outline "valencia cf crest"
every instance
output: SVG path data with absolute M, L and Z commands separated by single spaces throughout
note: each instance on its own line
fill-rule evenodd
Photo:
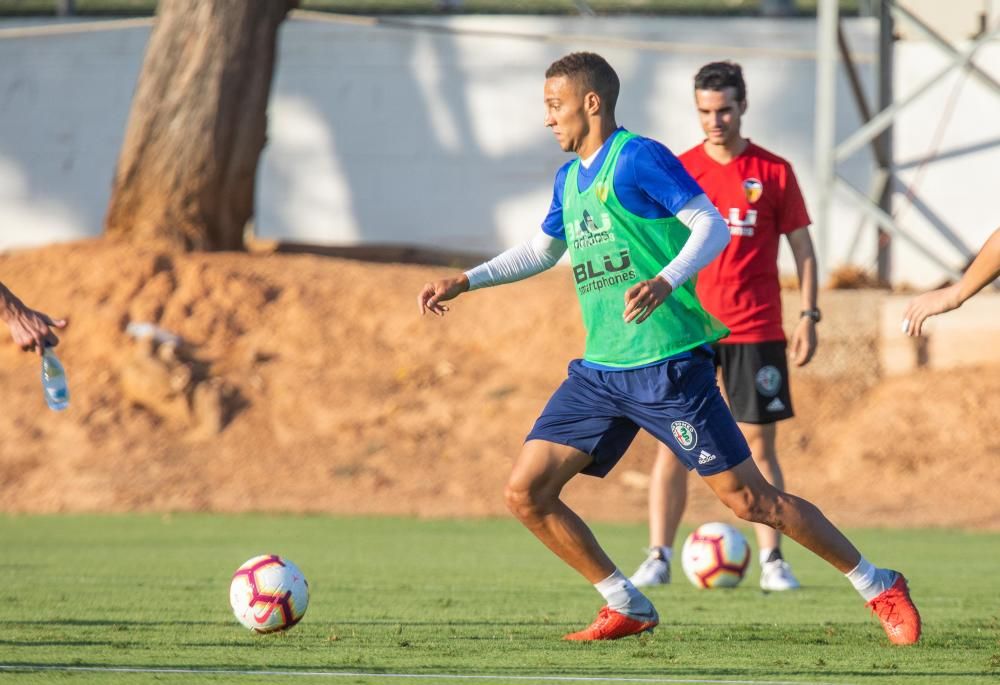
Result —
M 747 201 L 752 204 L 759 200 L 763 192 L 763 185 L 761 181 L 755 178 L 748 178 L 743 181 L 743 188 Z

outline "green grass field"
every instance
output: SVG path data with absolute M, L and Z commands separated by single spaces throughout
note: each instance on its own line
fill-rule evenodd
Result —
M 601 597 L 512 520 L 429 521 L 383 518 L 173 515 L 169 516 L 21 516 L 0 518 L 0 682 L 332 682 L 341 683 L 430 682 L 543 683 L 547 682 L 996 683 L 1000 680 L 1000 535 L 942 531 L 854 531 L 854 538 L 875 562 L 905 569 L 925 620 L 924 641 L 913 648 L 892 648 L 847 581 L 795 545 L 786 551 L 805 587 L 797 593 L 764 595 L 756 587 L 756 571 L 735 591 L 698 591 L 682 579 L 650 593 L 663 619 L 655 634 L 608 643 L 563 643 L 560 636 L 591 621 Z M 303 622 L 286 634 L 256 636 L 238 626 L 227 605 L 231 572 L 247 558 L 267 551 L 289 556 L 310 579 L 312 601 Z M 645 529 L 637 525 L 599 525 L 595 532 L 627 573 L 641 560 Z

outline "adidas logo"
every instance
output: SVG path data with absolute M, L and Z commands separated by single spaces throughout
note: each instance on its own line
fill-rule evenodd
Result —
M 786 408 L 782 401 L 776 396 L 766 407 L 767 410 L 773 412 L 783 411 Z
M 706 464 L 711 462 L 716 459 L 716 455 L 709 453 L 702 449 L 698 458 L 698 464 Z

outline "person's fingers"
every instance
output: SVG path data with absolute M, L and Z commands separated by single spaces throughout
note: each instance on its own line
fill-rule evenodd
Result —
M 903 333 L 910 337 L 915 337 L 920 335 L 920 323 L 927 317 L 912 302 L 904 314 L 904 317 L 901 323 L 901 329 Z
M 421 315 L 425 314 L 429 309 L 428 303 L 430 298 L 434 295 L 434 286 L 430 283 L 426 283 L 423 287 L 417 298 L 418 302 L 418 308 Z
M 903 332 L 910 336 L 914 336 L 914 325 L 919 313 L 919 307 L 917 306 L 915 301 L 911 301 L 904 313 L 901 325 Z
M 437 313 L 438 309 L 438 302 L 441 295 L 436 289 L 431 296 L 427 299 L 426 304 L 427 308 L 432 312 Z
M 793 360 L 797 366 L 805 366 L 811 359 L 815 349 L 815 338 L 812 330 L 801 330 L 796 333 L 793 342 Z
M 793 334 L 791 339 L 789 348 L 791 359 L 796 365 L 800 365 L 801 351 L 800 349 L 801 337 L 796 330 Z
M 640 315 L 651 306 L 655 306 L 656 299 L 647 283 L 642 283 L 627 289 L 625 296 L 626 307 L 623 313 L 623 317 L 626 323 L 630 322 Z
M 626 308 L 624 315 L 624 319 L 626 323 L 631 322 L 645 310 L 647 306 L 645 298 L 639 298 L 633 299 Z
M 51 327 L 58 328 L 65 328 L 67 324 L 67 319 L 53 319 L 48 315 L 40 312 L 40 317 L 45 324 Z
M 639 312 L 638 317 L 635 322 L 636 324 L 640 324 L 649 318 L 661 303 L 656 297 L 651 295 L 648 300 L 644 301 L 643 306 Z
M 623 318 L 627 323 L 633 315 L 634 311 L 638 306 L 638 299 L 634 297 L 630 298 L 626 295 L 625 303 L 625 307 L 623 311 Z
M 797 366 L 804 366 L 808 362 L 811 355 L 810 354 L 807 344 L 800 344 L 797 349 L 795 355 L 795 362 Z
M 642 323 L 662 304 L 662 300 L 657 297 L 652 291 L 647 291 L 641 301 L 637 302 L 636 310 L 631 317 L 626 318 L 627 322 L 637 317 L 636 323 Z
M 31 333 L 33 342 L 33 345 L 43 352 L 45 348 L 48 335 L 48 329 L 46 326 L 44 329 L 40 328 L 33 329 Z

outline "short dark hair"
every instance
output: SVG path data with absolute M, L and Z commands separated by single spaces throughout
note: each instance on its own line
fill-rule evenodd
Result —
M 695 90 L 721 91 L 729 87 L 735 88 L 736 102 L 743 102 L 746 98 L 746 88 L 741 67 L 737 63 L 729 61 L 706 63 L 695 76 L 694 81 Z
M 569 54 L 552 63 L 546 71 L 545 75 L 546 79 L 560 76 L 564 76 L 576 80 L 583 85 L 585 92 L 595 91 L 608 108 L 609 113 L 614 113 L 620 89 L 620 83 L 618 75 L 605 59 L 596 53 L 584 52 L 578 52 Z

